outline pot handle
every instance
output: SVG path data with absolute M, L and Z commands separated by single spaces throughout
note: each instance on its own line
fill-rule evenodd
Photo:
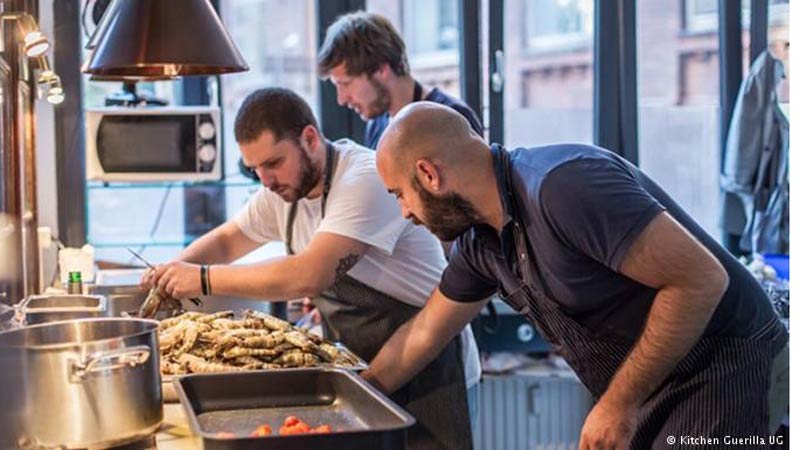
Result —
M 70 365 L 69 374 L 70 381 L 75 382 L 82 382 L 91 372 L 108 371 L 129 367 L 135 367 L 143 364 L 149 359 L 151 352 L 150 347 L 143 345 L 130 347 L 113 350 L 96 352 L 89 355 L 81 361 L 72 361 Z

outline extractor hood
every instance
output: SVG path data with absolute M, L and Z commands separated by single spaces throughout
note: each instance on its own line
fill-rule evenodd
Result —
M 181 76 L 219 74 L 246 71 L 248 67 L 224 27 L 209 0 L 112 0 L 88 45 L 92 52 L 82 68 L 83 72 L 107 78 L 163 79 Z

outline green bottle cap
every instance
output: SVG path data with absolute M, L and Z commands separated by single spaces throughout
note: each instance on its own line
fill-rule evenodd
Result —
M 71 282 L 76 282 L 80 283 L 82 281 L 81 272 L 79 271 L 71 271 L 68 278 L 70 283 Z

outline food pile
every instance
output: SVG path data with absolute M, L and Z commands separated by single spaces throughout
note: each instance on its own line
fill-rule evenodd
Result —
M 293 326 L 288 322 L 265 313 L 249 310 L 245 310 L 241 319 L 234 319 L 233 311 L 223 311 L 211 314 L 196 312 L 187 312 L 179 316 L 163 320 L 159 325 L 159 339 L 161 355 L 161 373 L 166 374 L 176 374 L 237 371 L 282 368 L 322 366 L 327 365 L 350 368 L 362 367 L 365 363 L 353 353 L 303 329 Z

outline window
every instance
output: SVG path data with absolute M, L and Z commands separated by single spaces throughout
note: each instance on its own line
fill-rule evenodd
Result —
M 789 68 L 789 31 L 788 0 L 782 2 L 771 2 L 769 9 L 768 46 L 772 54 L 783 62 L 787 75 Z M 778 99 L 782 106 L 788 107 L 790 87 L 790 77 L 786 76 L 778 87 Z
M 717 30 L 718 22 L 717 10 L 718 6 L 718 0 L 685 0 L 685 12 L 684 25 L 686 30 L 696 32 Z
M 640 0 L 637 4 L 637 46 L 639 109 L 639 153 L 640 167 L 669 193 L 711 236 L 720 237 L 717 219 L 719 212 L 719 175 L 720 163 L 719 122 L 719 72 L 718 39 L 715 33 L 687 42 L 681 35 L 678 22 L 665 21 L 664 17 L 680 17 L 681 0 Z M 706 2 L 693 2 L 696 11 L 705 11 Z M 715 0 L 706 3 L 717 4 Z
M 581 0 L 506 0 L 504 18 L 505 77 L 504 108 L 505 125 L 504 142 L 509 148 L 534 146 L 557 142 L 592 142 L 593 78 L 593 32 L 594 2 Z M 532 42 L 542 50 L 546 48 L 548 52 L 530 51 Z M 582 45 L 575 47 L 577 35 Z M 527 40 L 518 37 L 527 36 Z
M 458 47 L 459 39 L 458 6 L 456 1 L 448 0 L 436 0 L 432 3 L 428 0 L 407 0 L 406 5 L 405 30 L 408 37 L 407 45 L 409 53 L 412 57 L 428 53 L 447 51 L 455 51 Z
M 584 47 L 592 43 L 593 27 L 594 21 L 592 0 L 528 0 L 523 4 L 524 8 L 526 47 L 534 51 L 546 51 L 559 50 L 572 47 Z
M 460 30 L 459 19 L 459 0 L 366 0 L 366 10 L 384 16 L 396 27 L 406 44 L 412 75 L 423 84 L 435 86 L 456 97 L 460 97 L 459 54 Z
M 690 32 L 707 32 L 716 31 L 718 27 L 718 0 L 684 0 L 684 30 Z M 788 25 L 789 4 L 788 0 L 770 0 L 770 25 L 779 25 L 784 24 Z M 742 0 L 742 22 L 743 28 L 748 28 L 750 21 L 750 0 Z
M 251 196 L 261 188 L 259 184 L 251 181 L 239 173 L 238 162 L 240 155 L 234 136 L 234 121 L 239 108 L 248 94 L 262 87 L 279 86 L 293 90 L 306 100 L 319 118 L 318 79 L 316 70 L 317 34 L 316 1 L 312 0 L 238 0 L 220 2 L 220 15 L 243 57 L 250 67 L 250 71 L 220 76 L 221 97 L 224 133 L 223 138 L 226 189 L 225 196 L 227 218 L 232 218 L 244 207 Z M 244 257 L 242 261 L 256 261 L 285 253 L 281 243 L 271 243 Z

